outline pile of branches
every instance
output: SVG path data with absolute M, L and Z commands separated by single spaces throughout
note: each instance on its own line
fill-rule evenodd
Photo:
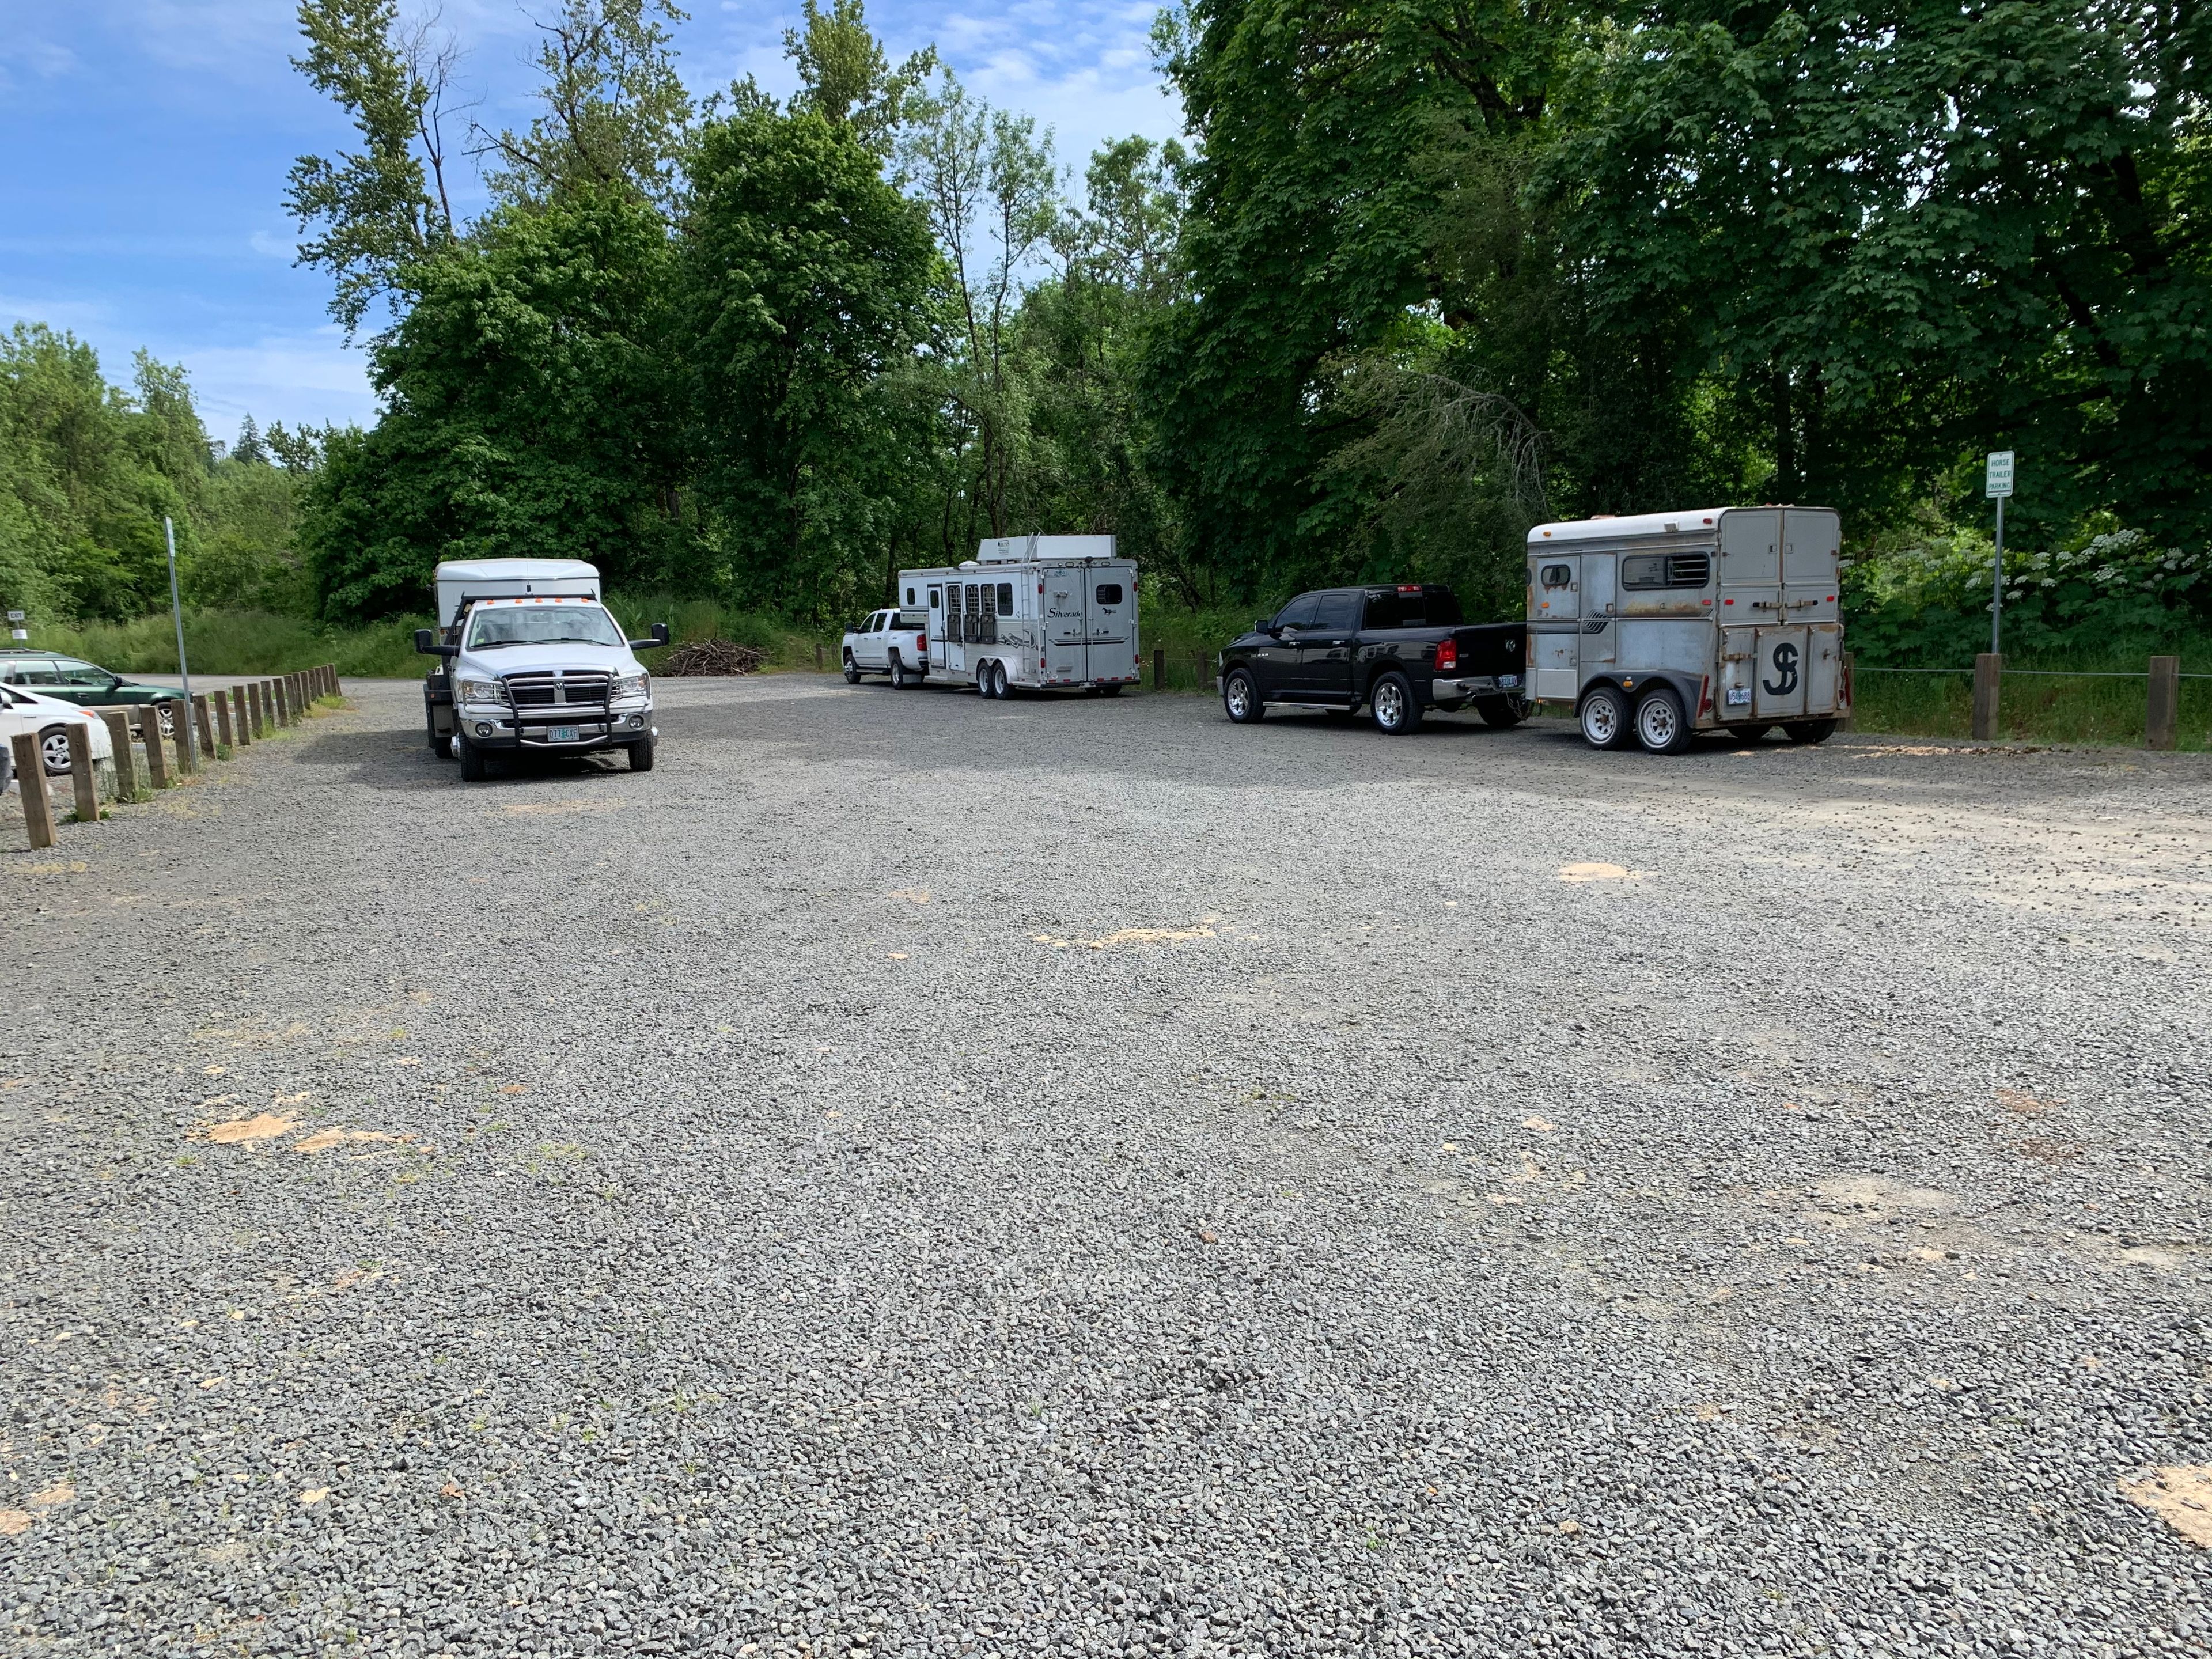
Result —
M 681 646 L 670 653 L 653 671 L 661 677 L 730 677 L 745 675 L 757 671 L 765 661 L 765 653 L 757 648 L 716 638 Z

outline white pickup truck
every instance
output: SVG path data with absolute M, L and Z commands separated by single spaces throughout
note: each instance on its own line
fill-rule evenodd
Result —
M 886 672 L 895 688 L 921 684 L 927 676 L 929 663 L 927 614 L 889 609 L 874 612 L 843 635 L 842 651 L 843 673 L 848 684 L 857 683 L 864 672 Z

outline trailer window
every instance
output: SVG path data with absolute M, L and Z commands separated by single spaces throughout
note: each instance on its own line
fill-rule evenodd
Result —
M 1097 602 L 1103 606 L 1116 606 L 1123 601 L 1123 589 L 1120 584 L 1099 584 L 1097 589 Z
M 1699 588 L 1706 586 L 1711 580 L 1711 556 L 1704 553 L 1640 556 L 1624 559 L 1621 563 L 1621 585 L 1626 589 L 1639 590 Z
M 910 608 L 916 605 L 916 590 L 911 586 L 905 588 L 904 598 L 905 605 Z
M 1002 616 L 1011 616 L 1014 609 L 1013 586 L 1010 581 L 998 584 L 997 601 L 999 613 Z
M 941 609 L 942 590 L 933 586 L 929 591 L 930 607 L 933 610 Z
M 1547 588 L 1558 588 L 1571 586 L 1572 580 L 1572 570 L 1571 566 L 1560 562 L 1543 567 L 1540 573 L 1540 584 Z

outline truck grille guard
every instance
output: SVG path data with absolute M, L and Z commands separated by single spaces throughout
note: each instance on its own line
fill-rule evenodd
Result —
M 603 671 L 523 671 L 501 677 L 511 709 L 517 738 L 523 744 L 550 744 L 547 732 L 556 725 L 574 725 L 579 741 L 613 736 L 616 731 L 611 707 L 611 675 Z

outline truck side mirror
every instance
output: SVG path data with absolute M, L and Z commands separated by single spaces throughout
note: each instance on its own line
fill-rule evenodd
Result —
M 669 643 L 671 635 L 670 626 L 663 622 L 651 624 L 648 639 L 627 641 L 626 643 L 630 649 L 658 648 L 664 647 Z
M 418 629 L 415 633 L 416 649 L 420 653 L 450 659 L 459 654 L 458 647 L 438 644 L 434 629 Z
M 1274 631 L 1273 617 L 1261 617 L 1255 619 L 1253 630 L 1257 633 L 1273 635 Z

